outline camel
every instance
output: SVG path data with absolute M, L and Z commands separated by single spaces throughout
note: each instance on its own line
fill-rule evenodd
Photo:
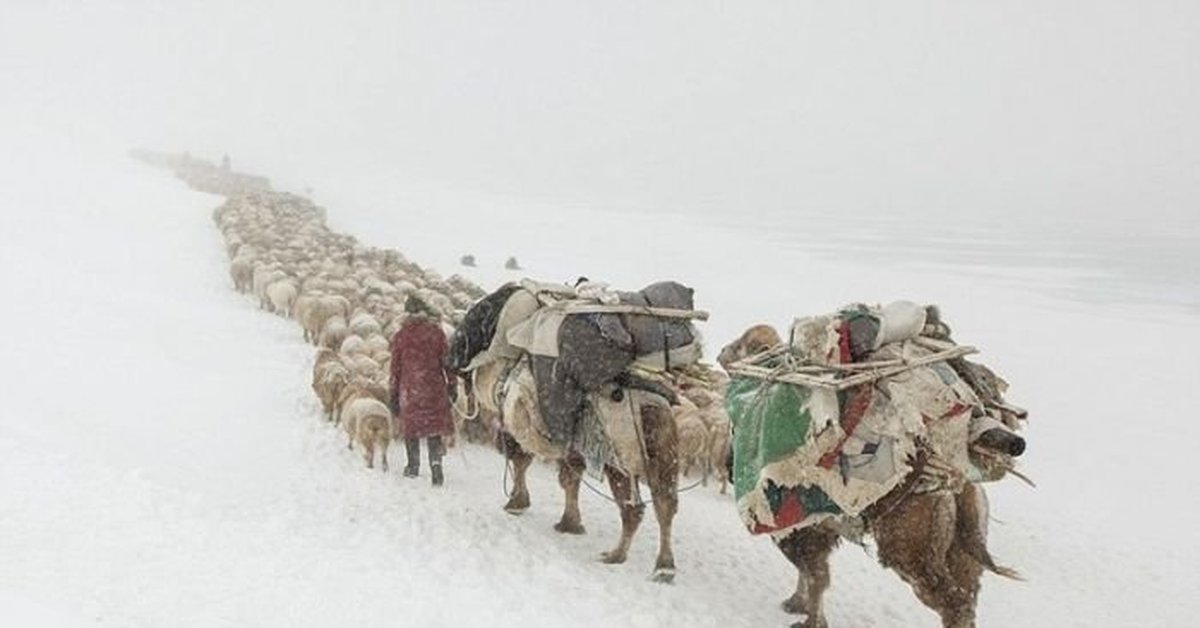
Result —
M 473 370 L 467 378 L 467 389 L 482 413 L 500 417 L 500 444 L 513 469 L 513 490 L 503 509 L 511 514 L 520 514 L 530 507 L 530 497 L 526 480 L 526 473 L 535 456 L 557 460 L 559 468 L 558 478 L 565 495 L 564 511 L 554 529 L 562 533 L 585 534 L 579 506 L 579 491 L 585 466 L 581 454 L 550 445 L 532 426 L 541 423 L 536 386 L 526 359 L 513 361 L 498 359 Z M 677 510 L 678 461 L 676 451 L 677 439 L 674 420 L 668 408 L 655 405 L 642 405 L 640 409 L 646 454 L 644 479 L 649 487 L 660 532 L 659 549 L 652 575 L 654 581 L 668 583 L 673 581 L 675 569 L 671 543 L 672 522 Z M 615 467 L 607 464 L 604 472 L 619 510 L 622 526 L 621 536 L 615 548 L 602 554 L 601 561 L 612 565 L 625 562 L 630 545 L 642 519 L 644 506 L 636 498 L 636 480 Z
M 985 569 L 1011 579 L 1020 579 L 1016 571 L 996 565 L 986 547 L 987 498 L 981 486 L 966 481 L 954 482 L 929 492 L 914 491 L 925 467 L 925 459 L 918 454 L 912 470 L 902 483 L 861 514 L 867 531 L 876 541 L 878 558 L 882 566 L 894 570 L 909 584 L 920 601 L 939 615 L 945 628 L 974 628 L 981 574 Z M 826 628 L 828 624 L 824 615 L 823 596 L 830 583 L 829 557 L 840 541 L 839 520 L 832 519 L 771 538 L 777 547 L 798 570 L 796 591 L 781 604 L 786 612 L 805 615 L 805 621 L 794 624 L 792 628 Z M 718 361 L 727 369 L 735 362 L 782 344 L 775 329 L 757 324 L 724 348 Z

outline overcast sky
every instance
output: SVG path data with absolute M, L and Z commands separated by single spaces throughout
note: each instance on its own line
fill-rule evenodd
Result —
M 186 149 L 215 157 L 227 150 L 240 163 L 280 176 L 342 161 L 388 169 L 476 190 L 622 207 L 691 211 L 780 211 L 945 212 L 1068 217 L 1134 213 L 1195 226 L 1200 217 L 1200 4 L 1194 1 L 1032 0 L 916 2 L 599 1 L 427 2 L 35 2 L 7 0 L 0 4 L 0 134 L 51 135 L 93 147 Z

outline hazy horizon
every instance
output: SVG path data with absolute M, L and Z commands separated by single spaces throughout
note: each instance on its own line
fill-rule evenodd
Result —
M 40 129 L 89 143 L 188 150 L 212 156 L 228 151 L 239 164 L 290 179 L 319 178 L 314 169 L 341 155 L 378 163 L 381 170 L 485 192 L 579 202 L 622 209 L 715 212 L 849 211 L 900 215 L 948 212 L 1033 219 L 1136 213 L 1175 225 L 1195 226 L 1200 195 L 1200 100 L 1195 32 L 1200 6 L 1181 2 L 874 3 L 832 7 L 818 3 L 537 3 L 367 2 L 348 8 L 335 3 L 113 3 L 109 6 L 10 1 L 0 11 L 0 81 L 4 127 Z

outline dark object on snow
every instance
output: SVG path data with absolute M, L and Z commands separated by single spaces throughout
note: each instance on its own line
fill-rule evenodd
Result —
M 391 353 L 390 406 L 399 408 L 399 418 L 405 439 L 425 438 L 453 434 L 453 424 L 447 386 L 454 376 L 444 370 L 443 363 L 447 352 L 446 337 L 437 322 L 426 318 L 415 318 L 403 324 L 392 340 Z
M 476 258 L 472 255 L 468 254 L 460 257 L 460 265 L 467 267 L 476 267 Z
M 426 439 L 426 444 L 430 465 L 433 486 L 442 486 L 444 479 L 442 465 L 442 459 L 445 451 L 443 441 L 440 436 L 434 436 Z M 403 472 L 404 477 L 418 477 L 420 464 L 420 439 L 414 438 L 404 440 L 406 450 L 407 462 Z
M 507 284 L 485 297 L 468 309 L 461 323 L 451 339 L 446 367 L 455 372 L 460 372 L 467 367 L 474 358 L 489 347 L 495 334 L 497 322 L 504 306 L 513 293 L 521 287 L 516 284 Z
M 876 348 L 875 344 L 881 328 L 881 323 L 879 317 L 864 305 L 860 305 L 844 310 L 840 313 L 843 323 L 842 331 L 845 336 L 842 341 L 847 342 L 851 360 L 855 362 L 865 361 Z
M 509 257 L 505 263 L 504 268 L 510 270 L 521 270 L 521 268 L 515 257 Z
M 597 314 L 573 314 L 564 319 L 558 334 L 558 359 L 534 355 L 532 363 L 539 399 L 539 408 L 551 440 L 563 444 L 571 442 L 584 409 L 585 395 L 615 382 L 620 388 L 640 389 L 658 394 L 675 404 L 675 396 L 662 386 L 629 374 L 627 370 L 639 356 L 676 349 L 695 341 L 690 326 L 686 321 L 662 319 L 647 315 Z M 658 282 L 636 293 L 620 293 L 621 303 L 688 310 L 693 309 L 693 290 L 676 282 Z
M 425 315 L 430 316 L 434 316 L 435 312 L 424 300 L 415 294 L 410 294 L 406 299 L 404 305 L 404 311 L 409 314 Z
M 656 318 L 644 315 L 603 315 L 607 320 L 604 328 L 615 329 L 615 323 L 625 328 L 635 354 L 639 356 L 682 347 L 694 341 L 689 322 L 685 320 Z M 623 304 L 640 305 L 662 308 L 689 310 L 694 308 L 693 289 L 672 281 L 656 282 L 636 293 L 620 293 L 620 299 Z
M 1009 430 L 997 427 L 982 432 L 973 443 L 1014 457 L 1020 457 L 1025 450 L 1026 446 L 1025 440 L 1020 436 Z
M 231 170 L 231 162 L 228 154 L 224 154 L 221 161 L 221 170 L 228 172 Z
M 588 314 L 567 316 L 558 331 L 559 357 L 533 356 L 532 363 L 534 377 L 537 383 L 539 407 L 550 439 L 556 443 L 565 444 L 571 442 L 584 408 L 586 392 L 597 390 L 605 384 L 614 381 L 634 360 L 635 356 L 629 343 L 623 345 L 607 337 L 598 323 L 604 319 L 605 315 Z

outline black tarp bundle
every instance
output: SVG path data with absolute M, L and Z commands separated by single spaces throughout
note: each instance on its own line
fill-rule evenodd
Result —
M 537 387 L 539 408 L 550 439 L 564 445 L 572 441 L 583 412 L 587 393 L 597 391 L 609 383 L 652 391 L 670 399 L 674 397 L 669 389 L 631 375 L 628 370 L 638 357 L 685 347 L 697 340 L 689 320 L 625 313 L 578 313 L 565 316 L 557 331 L 557 356 L 529 355 Z M 491 346 L 502 310 L 512 295 L 523 287 L 517 284 L 507 284 L 471 306 L 451 340 L 447 360 L 448 367 L 460 373 L 476 356 Z M 653 284 L 640 291 L 616 293 L 621 304 L 683 310 L 693 310 L 693 290 L 677 282 L 666 281 Z M 670 359 L 663 360 L 670 367 Z
M 532 363 L 537 384 L 540 410 L 550 438 L 558 443 L 565 444 L 571 441 L 583 412 L 586 393 L 597 391 L 607 384 L 617 381 L 621 386 L 651 390 L 669 398 L 673 396 L 668 389 L 627 374 L 628 369 L 639 356 L 676 349 L 696 341 L 690 323 L 683 319 L 670 319 L 638 314 L 574 314 L 566 317 L 558 331 L 558 358 L 534 356 Z M 619 293 L 621 303 L 684 310 L 693 310 L 693 290 L 676 282 L 658 282 L 637 293 Z
M 498 320 L 505 304 L 514 292 L 522 288 L 518 284 L 510 283 L 503 286 L 471 306 L 465 314 L 462 322 L 451 338 L 446 360 L 447 367 L 456 372 L 460 372 L 467 367 L 476 355 L 488 349 L 495 334 Z

